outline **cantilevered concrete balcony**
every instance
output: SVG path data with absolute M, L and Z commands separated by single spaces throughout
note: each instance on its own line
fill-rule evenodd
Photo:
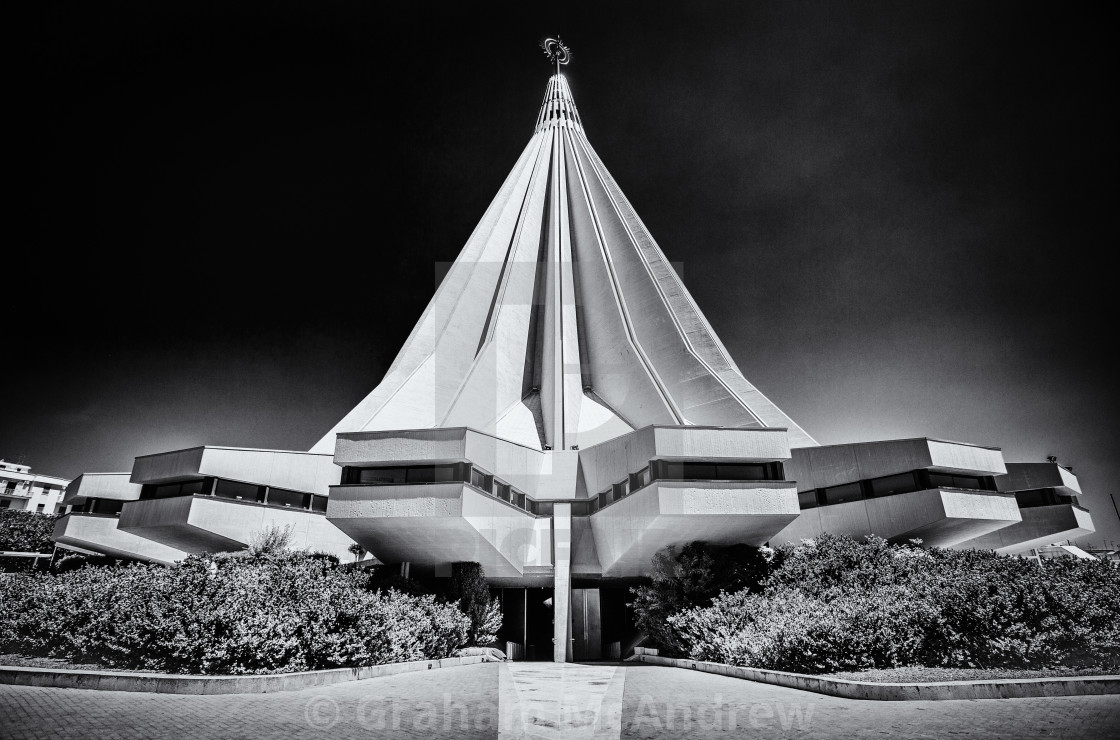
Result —
M 330 553 L 345 561 L 355 559 L 347 550 L 353 542 L 330 523 L 322 513 L 301 509 L 277 507 L 258 503 L 233 500 L 203 495 L 187 495 L 168 498 L 136 501 L 125 505 L 120 515 L 119 526 L 120 530 L 142 536 L 189 553 L 232 551 L 247 548 L 254 536 L 274 528 L 291 528 L 290 547 Z
M 119 529 L 117 516 L 92 514 L 78 512 L 66 515 L 56 522 L 52 540 L 64 548 L 97 553 L 118 558 L 130 559 L 167 565 L 177 562 L 187 556 L 188 552 Z
M 1069 540 L 1096 532 L 1089 512 L 1071 501 L 1069 503 L 1020 509 L 1022 520 L 984 536 L 959 543 L 958 547 L 993 550 L 1001 554 L 1017 554 L 1064 540 Z
M 206 446 L 136 457 L 130 481 L 141 484 L 156 484 L 197 479 L 208 476 L 286 489 L 324 494 L 328 486 L 338 482 L 340 471 L 334 464 L 330 454 L 316 454 L 306 452 Z
M 552 565 L 550 519 L 533 515 L 463 482 L 390 485 L 345 485 L 331 487 L 327 511 L 328 520 L 385 563 L 407 562 L 425 565 L 441 565 L 463 561 L 480 562 L 489 578 L 516 578 L 524 575 L 527 568 L 536 571 Z
M 889 540 L 902 542 L 919 538 L 926 546 L 949 547 L 1022 521 L 1013 495 L 994 492 L 947 489 L 925 490 L 812 508 L 801 511 L 801 515 L 772 539 L 771 543 L 777 545 L 813 538 L 827 532 L 859 538 L 872 533 Z
M 116 472 L 114 473 L 83 473 L 69 483 L 66 488 L 61 505 L 80 507 L 92 500 L 121 501 L 132 501 L 140 498 L 141 486 L 130 481 L 130 472 Z
M 1006 475 L 996 477 L 995 482 L 999 491 L 1012 492 L 1050 488 L 1060 495 L 1069 496 L 1076 496 L 1082 493 L 1078 479 L 1070 470 L 1055 463 L 1017 463 L 1013 462 L 1006 465 L 1007 471 Z
M 798 481 L 798 489 L 802 491 L 840 485 L 856 481 L 882 477 L 919 469 L 986 476 L 1000 476 L 1008 472 L 999 448 L 927 438 L 913 438 L 793 449 L 791 458 L 785 465 L 787 479 Z
M 714 481 L 662 480 L 651 483 L 591 515 L 590 522 L 602 575 L 606 577 L 625 577 L 648 574 L 652 556 L 663 547 L 701 540 L 715 544 L 764 544 L 799 515 L 795 483 L 786 481 Z

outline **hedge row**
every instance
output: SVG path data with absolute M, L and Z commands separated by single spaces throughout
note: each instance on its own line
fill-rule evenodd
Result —
M 59 516 L 21 510 L 0 509 L 0 551 L 32 552 L 49 553 L 53 550 L 54 544 L 50 539 Z
M 300 553 L 282 553 L 263 556 L 191 556 L 176 567 L 136 564 L 114 568 L 88 567 L 60 574 L 10 575 L 0 579 L 0 645 L 119 668 L 180 673 L 237 674 L 289 672 L 447 657 L 466 644 L 469 620 L 454 604 L 441 603 L 431 596 L 412 596 L 389 590 L 372 591 L 364 587 L 369 576 L 338 568 L 331 560 Z
M 813 673 L 910 666 L 974 668 L 1120 665 L 1120 570 L 1100 561 L 1052 560 L 1044 563 L 982 551 L 930 549 L 889 544 L 872 536 L 863 541 L 827 535 L 816 540 L 778 550 L 761 594 L 745 590 L 718 595 L 709 605 L 685 609 L 665 619 L 673 642 L 694 659 L 771 669 Z

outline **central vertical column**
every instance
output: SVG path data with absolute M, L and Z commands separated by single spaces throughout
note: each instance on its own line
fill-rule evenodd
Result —
M 564 358 L 563 273 L 562 258 L 563 220 L 565 192 L 562 169 L 563 163 L 561 133 L 559 127 L 553 126 L 551 130 L 552 139 L 548 237 L 548 284 L 547 309 L 548 323 L 545 373 L 549 376 L 542 385 L 542 391 L 547 395 L 541 400 L 550 406 L 545 412 L 549 441 L 555 450 L 566 450 L 564 411 L 564 389 L 563 376 Z
M 571 630 L 571 543 L 572 539 L 571 524 L 571 504 L 557 502 L 554 506 L 553 520 L 554 556 L 554 595 L 553 600 L 554 642 L 553 661 L 558 662 L 568 662 L 572 657 Z

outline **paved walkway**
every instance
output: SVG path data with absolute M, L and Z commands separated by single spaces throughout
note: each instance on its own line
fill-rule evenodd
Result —
M 847 700 L 675 668 L 644 665 L 569 665 L 517 663 L 473 665 L 352 682 L 302 691 L 259 695 L 193 696 L 0 686 L 0 739 L 33 738 L 162 739 L 349 738 L 501 738 L 857 738 L 1069 738 L 1077 740 L 1113 740 L 1120 737 L 1120 700 L 1119 696 L 934 702 L 876 702 Z

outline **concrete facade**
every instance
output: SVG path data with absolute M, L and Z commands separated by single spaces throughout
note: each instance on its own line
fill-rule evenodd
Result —
M 1080 490 L 1072 471 L 1056 466 L 1006 463 L 999 448 L 924 438 L 821 446 L 746 379 L 588 141 L 566 79 L 557 73 L 550 81 L 529 142 L 380 383 L 307 452 L 203 447 L 138 457 L 119 497 L 119 518 L 74 517 L 60 525 L 56 538 L 159 562 L 176 560 L 152 554 L 155 545 L 183 554 L 239 549 L 267 527 L 291 526 L 295 546 L 326 550 L 346 560 L 353 543 L 403 572 L 448 575 L 454 562 L 477 561 L 495 587 L 511 589 L 526 653 L 532 637 L 538 656 L 568 661 L 596 639 L 618 651 L 623 638 L 598 622 L 633 579 L 647 574 L 655 552 L 699 540 L 720 544 L 777 545 L 830 532 L 952 547 L 988 547 L 1009 553 L 1043 540 L 1091 530 L 1090 515 L 1074 503 Z M 112 501 L 110 481 L 91 477 L 77 485 L 74 501 Z M 547 624 L 546 641 L 533 624 Z
M 32 473 L 30 466 L 0 459 L 0 509 L 18 510 L 48 514 L 55 514 L 62 510 L 63 493 L 70 480 L 59 477 Z

